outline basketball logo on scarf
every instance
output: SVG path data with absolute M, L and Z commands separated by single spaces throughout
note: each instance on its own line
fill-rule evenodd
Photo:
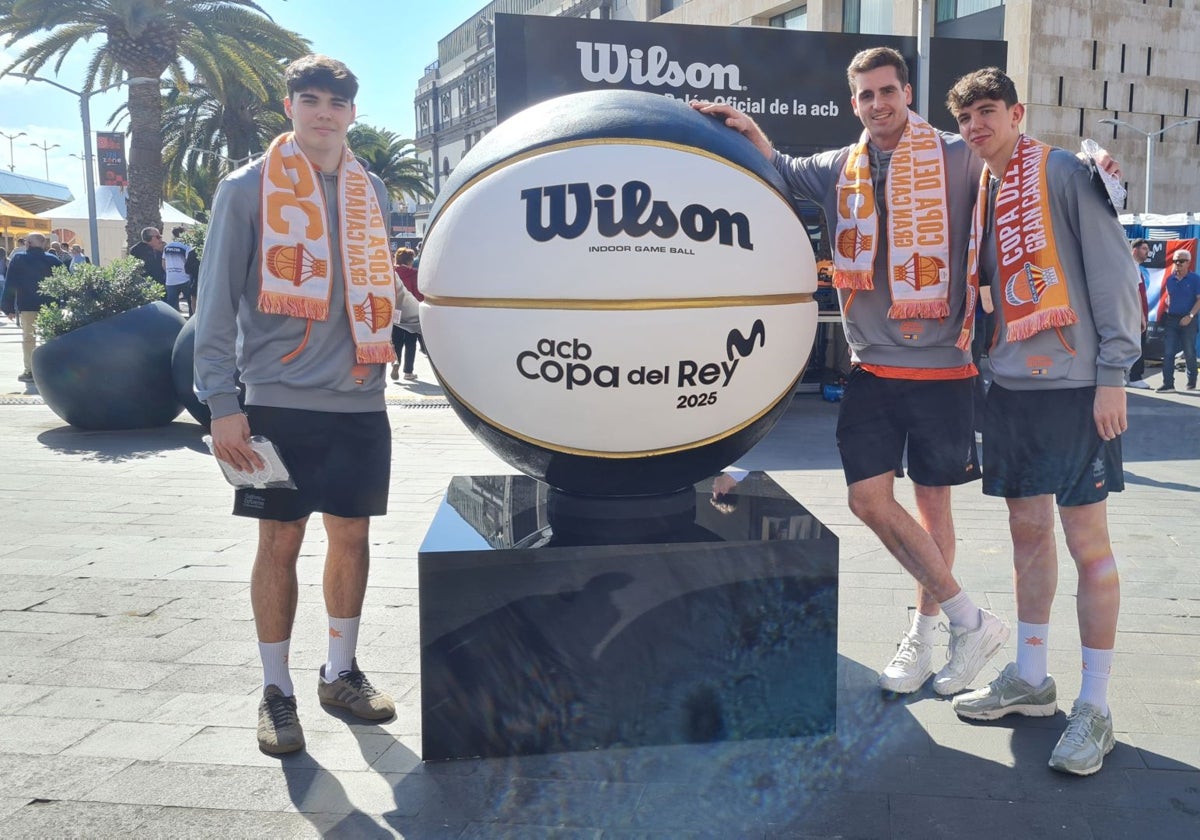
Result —
M 1056 329 L 1077 323 L 1078 317 L 1071 307 L 1067 286 L 1052 235 L 1046 169 L 1051 148 L 1022 134 L 1006 168 L 995 202 L 997 263 L 1001 271 L 1008 274 L 1004 287 L 1003 305 L 1007 340 L 1011 342 L 1026 339 L 1045 329 Z
M 329 318 L 333 279 L 329 264 L 332 252 L 325 202 L 315 169 L 288 132 L 275 139 L 267 152 L 262 189 L 263 232 L 261 242 L 259 311 L 323 322 Z M 338 172 L 339 241 L 342 253 L 341 267 L 351 331 L 356 347 L 355 361 L 359 364 L 378 364 L 395 360 L 389 334 L 394 306 L 394 280 L 382 212 L 367 172 L 345 148 Z M 283 361 L 290 361 L 303 348 L 303 344 Z
M 948 216 L 943 146 L 935 129 L 911 111 L 908 124 L 889 162 L 885 192 L 888 211 L 889 270 L 887 274 L 892 301 L 887 317 L 899 320 L 948 317 L 949 313 L 949 246 L 946 221 Z M 869 136 L 865 131 L 856 147 L 850 153 L 837 185 L 838 199 L 834 283 L 835 288 L 872 291 L 879 225 L 868 147 Z

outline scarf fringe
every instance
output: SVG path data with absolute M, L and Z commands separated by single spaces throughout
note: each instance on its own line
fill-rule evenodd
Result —
M 928 300 L 926 301 L 894 301 L 888 312 L 889 319 L 898 320 L 923 319 L 937 319 L 949 317 L 949 306 L 947 300 Z
M 296 297 L 265 291 L 260 291 L 258 302 L 259 311 L 265 313 L 323 321 L 328 318 L 329 306 L 327 301 Z
M 393 347 L 390 342 L 385 343 L 381 342 L 364 345 L 357 345 L 356 350 L 356 361 L 360 364 L 380 364 L 393 363 L 397 361 Z
M 1027 339 L 1046 329 L 1064 327 L 1078 323 L 1078 316 L 1068 304 L 1036 312 L 1007 325 L 1006 334 L 1008 342 L 1015 342 Z
M 872 271 L 856 271 L 835 269 L 833 276 L 833 284 L 834 288 L 865 290 L 869 291 L 874 289 Z

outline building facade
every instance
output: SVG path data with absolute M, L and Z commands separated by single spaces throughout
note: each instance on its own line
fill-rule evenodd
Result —
M 933 16 L 933 35 L 1003 40 L 1008 43 L 1008 68 L 1028 109 L 1025 130 L 1040 139 L 1075 151 L 1084 137 L 1094 138 L 1121 161 L 1128 192 L 1127 212 L 1183 212 L 1200 208 L 1200 0 L 972 0 L 785 0 L 494 0 L 438 42 L 438 59 L 427 67 L 415 93 L 417 152 L 430 166 L 436 191 L 465 154 L 496 124 L 494 51 L 490 21 L 496 13 L 589 17 L 685 24 L 769 26 L 814 31 L 917 35 L 921 11 Z M 417 209 L 417 234 L 423 235 L 428 206 Z M 944 91 L 930 91 L 931 108 L 941 108 Z M 1154 151 L 1147 155 L 1148 135 Z

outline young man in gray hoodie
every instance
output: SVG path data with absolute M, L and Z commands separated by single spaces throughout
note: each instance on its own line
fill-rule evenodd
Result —
M 991 720 L 1010 714 L 1047 717 L 1056 713 L 1056 685 L 1047 670 L 1047 640 L 1051 607 L 1057 584 L 1054 502 L 1078 573 L 1077 604 L 1083 667 L 1080 693 L 1048 764 L 1058 771 L 1079 775 L 1096 773 L 1114 744 L 1112 716 L 1107 701 L 1120 598 L 1117 570 L 1107 526 L 1107 495 L 1124 489 L 1120 437 L 1127 428 L 1125 378 L 1140 352 L 1140 307 L 1135 266 L 1129 261 L 1125 235 L 1097 174 L 1066 151 L 1038 143 L 1020 132 L 1024 110 L 1011 79 L 994 67 L 959 78 L 947 100 L 968 145 L 986 164 L 989 176 L 983 183 L 973 239 L 979 282 L 990 288 L 998 332 L 990 356 L 994 376 L 984 417 L 983 490 L 1006 500 L 1013 548 L 1018 626 L 1017 658 L 988 687 L 956 697 L 952 707 L 964 719 Z
M 293 62 L 284 73 L 289 95 L 284 103 L 299 153 L 285 159 L 322 193 L 303 208 L 314 215 L 324 206 L 329 252 L 319 266 L 309 263 L 301 250 L 293 271 L 296 290 L 310 279 L 307 269 L 328 279 L 327 318 L 263 311 L 266 292 L 262 195 L 269 170 L 276 187 L 287 179 L 269 168 L 270 155 L 229 174 L 217 190 L 200 273 L 205 290 L 198 307 L 195 349 L 195 391 L 211 410 L 213 447 L 218 458 L 243 471 L 264 466 L 250 444 L 251 434 L 262 435 L 277 444 L 297 489 L 237 490 L 234 514 L 259 518 L 259 543 L 251 578 L 251 597 L 264 673 L 264 695 L 259 709 L 258 739 L 261 750 L 276 755 L 305 748 L 287 659 L 298 597 L 297 562 L 310 513 L 321 511 L 328 545 L 323 578 L 330 651 L 318 679 L 318 700 L 371 721 L 394 716 L 393 699 L 373 687 L 356 663 L 355 650 L 369 567 L 369 517 L 386 513 L 390 475 L 391 431 L 384 405 L 384 364 L 362 364 L 356 353 L 357 326 L 347 316 L 345 273 L 341 223 L 347 215 L 348 190 L 339 190 L 339 178 L 349 177 L 344 137 L 355 117 L 356 78 L 342 62 L 314 54 Z M 377 176 L 369 175 L 379 207 L 387 208 L 386 189 Z M 239 406 L 237 378 L 245 387 L 245 414 Z M 385 260 L 383 282 L 392 287 L 390 264 Z M 284 210 L 295 218 L 298 207 Z
M 957 134 L 934 133 L 944 161 L 945 213 L 937 232 L 948 240 L 948 317 L 900 318 L 891 315 L 893 300 L 887 199 L 889 171 L 908 124 L 912 92 L 905 60 L 896 50 L 881 47 L 858 52 L 847 69 L 852 107 L 866 130 L 870 177 L 881 242 L 873 258 L 873 289 L 838 289 L 843 323 L 855 366 L 839 411 L 837 438 L 848 488 L 849 506 L 917 582 L 917 612 L 894 657 L 881 673 L 878 685 L 887 692 L 901 694 L 919 691 L 932 675 L 934 691 L 947 696 L 965 689 L 1008 637 L 1009 630 L 997 616 L 978 607 L 954 577 L 955 534 L 951 508 L 951 487 L 979 479 L 973 411 L 975 369 L 968 344 L 961 346 L 965 319 L 975 304 L 967 296 L 966 257 L 970 219 L 982 165 Z M 745 135 L 776 168 L 794 194 L 820 204 L 831 231 L 845 202 L 842 177 L 856 145 L 800 159 L 779 153 L 753 119 L 728 105 L 692 102 L 692 106 Z M 916 517 L 895 498 L 895 477 L 901 471 L 906 451 L 916 504 Z M 941 613 L 945 612 L 950 630 L 949 661 L 934 677 L 933 652 Z

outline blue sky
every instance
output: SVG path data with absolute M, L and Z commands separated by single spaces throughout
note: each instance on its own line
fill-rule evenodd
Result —
M 345 60 L 359 78 L 361 87 L 357 102 L 360 121 L 413 136 L 413 94 L 423 69 L 437 57 L 437 40 L 485 6 L 486 0 L 259 0 L 259 4 L 278 22 L 311 40 L 314 50 Z M 0 136 L 0 165 L 7 169 L 12 161 L 18 173 L 44 178 L 49 167 L 49 179 L 66 184 L 78 198 L 84 195 L 83 140 L 78 98 L 46 84 L 7 77 L 0 79 L 0 132 L 7 134 L 27 133 L 11 141 L 13 160 L 9 157 L 10 140 Z M 84 42 L 73 49 L 57 76 L 48 67 L 42 74 L 74 90 L 81 89 L 86 65 L 94 47 Z M 112 91 L 91 97 L 92 131 L 106 130 L 107 121 L 125 100 L 121 91 Z M 0 66 L 7 66 L 16 52 L 13 47 L 0 50 Z M 31 144 L 57 146 L 45 152 Z

